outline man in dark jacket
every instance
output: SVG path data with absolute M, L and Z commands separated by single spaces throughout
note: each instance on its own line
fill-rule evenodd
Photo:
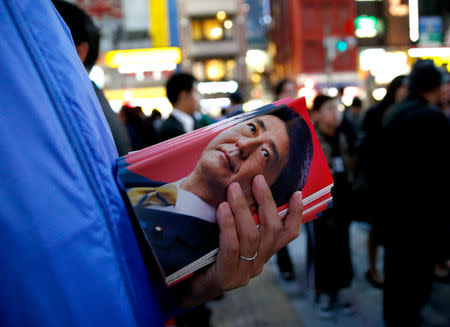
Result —
M 84 11 L 75 5 L 65 1 L 53 0 L 53 4 L 69 28 L 79 57 L 88 72 L 92 69 L 98 57 L 99 51 L 100 33 L 93 21 Z M 114 112 L 102 91 L 93 81 L 92 84 L 107 122 L 111 130 L 119 156 L 123 156 L 132 150 L 131 143 L 125 127 Z
M 173 110 L 168 119 L 163 122 L 160 131 L 160 141 L 162 141 L 178 136 L 191 131 L 202 126 L 197 126 L 194 114 L 199 104 L 200 95 L 197 89 L 197 81 L 191 74 L 185 73 L 174 73 L 167 82 L 166 87 L 166 94 L 173 107 Z
M 0 245 L 3 250 L 0 277 L 5 296 L 0 297 L 1 326 L 127 326 L 163 326 L 163 314 L 174 315 L 174 306 L 163 311 L 163 304 L 168 303 L 158 268 L 146 271 L 143 260 L 157 261 L 152 254 L 141 250 L 138 245 L 139 234 L 135 234 L 112 167 L 117 155 L 112 138 L 86 73 L 78 58 L 68 29 L 49 1 L 21 0 L 2 0 L 0 4 L 0 30 L 2 34 L 0 70 L 0 101 L 3 105 L 0 122 L 2 158 L 0 165 L 1 194 L 2 204 L 0 211 Z M 243 210 L 245 204 L 239 184 L 229 190 L 227 201 L 220 205 L 217 214 L 220 231 L 220 247 L 216 263 L 204 273 L 186 282 L 173 299 L 180 309 L 187 309 L 202 301 L 213 298 L 222 292 L 242 286 L 262 271 L 264 263 L 279 249 L 298 236 L 301 218 L 301 195 L 297 194 L 292 198 L 285 223 L 273 224 L 278 214 L 264 177 L 254 179 L 253 189 L 258 205 L 261 227 L 258 231 L 249 210 Z M 240 256 L 252 256 L 256 251 L 258 256 L 252 261 L 243 260 Z
M 383 128 L 377 154 L 376 190 L 378 195 L 375 208 L 381 209 L 375 227 L 379 229 L 385 244 L 385 255 L 384 318 L 387 326 L 419 326 L 421 322 L 420 311 L 430 296 L 433 268 L 436 253 L 444 247 L 443 240 L 448 237 L 448 223 L 444 219 L 446 207 L 445 196 L 449 181 L 449 152 L 450 146 L 448 121 L 439 109 L 434 106 L 439 102 L 442 77 L 441 73 L 430 60 L 420 60 L 414 66 L 409 78 L 409 94 L 405 100 L 387 110 L 383 119 Z

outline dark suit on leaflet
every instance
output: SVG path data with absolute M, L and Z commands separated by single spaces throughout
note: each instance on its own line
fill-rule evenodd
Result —
M 178 190 L 177 182 L 156 187 L 139 187 L 129 190 L 128 194 L 133 205 L 136 216 L 162 267 L 166 277 L 170 275 L 205 255 L 218 247 L 219 241 L 219 230 L 217 224 L 195 216 L 196 202 L 202 201 L 191 193 L 182 191 L 189 195 L 188 202 L 183 196 L 181 190 Z M 187 213 L 174 212 L 176 206 L 181 206 L 180 201 L 195 203 Z M 200 203 L 198 216 L 202 216 L 205 212 L 201 210 L 201 203 Z M 215 212 L 215 208 L 210 207 L 211 213 Z M 208 210 L 209 205 L 203 204 Z
M 202 220 L 195 217 L 143 207 L 135 207 L 134 209 L 142 228 L 152 247 L 162 267 L 166 277 L 205 255 L 218 247 L 219 241 L 219 232 L 217 224 L 210 223 Z

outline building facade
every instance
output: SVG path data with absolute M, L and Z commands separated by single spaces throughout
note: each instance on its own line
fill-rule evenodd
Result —
M 356 83 L 356 50 L 353 37 L 353 24 L 356 14 L 355 0 L 271 0 L 272 23 L 269 35 L 272 47 L 274 76 L 279 79 L 285 77 L 289 77 L 295 80 L 301 86 L 305 79 L 313 78 L 317 84 Z M 334 49 L 337 43 L 339 48 Z
M 247 86 L 247 73 L 245 61 L 246 49 L 246 16 L 248 9 L 243 0 L 231 0 L 227 1 L 215 0 L 178 0 L 180 43 L 182 55 L 181 69 L 192 73 L 202 83 L 199 89 L 203 96 L 202 107 L 206 113 L 213 109 L 217 115 L 217 110 L 229 104 L 228 94 L 240 89 L 245 93 Z

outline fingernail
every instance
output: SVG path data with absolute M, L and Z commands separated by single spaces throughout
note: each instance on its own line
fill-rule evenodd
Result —
M 302 192 L 300 191 L 296 191 L 295 193 L 295 197 L 297 197 L 300 201 L 302 204 Z
M 236 196 L 240 196 L 242 192 L 241 189 L 240 184 L 237 182 L 233 182 L 233 183 L 229 185 L 229 190 L 230 188 L 231 194 L 232 194 Z
M 254 177 L 256 184 L 257 182 L 260 186 L 264 186 L 262 185 L 267 184 L 263 175 L 258 175 Z
M 218 214 L 222 216 L 225 216 L 229 214 L 230 213 L 230 209 L 228 204 L 227 202 L 223 202 L 219 205 L 218 210 Z

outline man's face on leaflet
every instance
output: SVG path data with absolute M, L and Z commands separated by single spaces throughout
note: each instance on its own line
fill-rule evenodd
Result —
M 259 174 L 264 176 L 269 186 L 274 183 L 287 163 L 289 155 L 289 139 L 285 123 L 277 117 L 270 115 L 265 115 L 243 122 L 224 131 L 214 138 L 205 149 L 196 167 L 196 172 L 209 182 L 207 183 L 220 194 L 233 182 L 239 182 L 249 203 L 253 203 L 251 188 L 253 177 Z

